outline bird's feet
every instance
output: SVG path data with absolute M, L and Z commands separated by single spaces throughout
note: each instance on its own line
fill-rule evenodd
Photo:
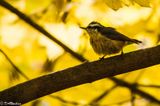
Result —
M 123 56 L 124 54 L 123 50 L 122 50 L 120 55 Z
M 101 57 L 100 56 L 99 60 L 104 60 L 104 59 L 106 55 L 105 55 Z
M 90 61 L 87 60 L 82 63 L 88 63 Z

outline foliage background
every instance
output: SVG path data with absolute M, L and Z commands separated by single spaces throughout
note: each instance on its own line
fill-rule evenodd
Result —
M 115 27 L 119 31 L 128 36 L 143 41 L 143 45 L 130 45 L 124 48 L 124 53 L 136 50 L 154 46 L 158 44 L 160 39 L 160 34 L 159 30 L 160 26 L 160 1 L 158 0 L 5 0 L 26 14 L 36 22 L 42 26 L 55 37 L 65 44 L 73 50 L 82 55 L 91 61 L 97 60 L 100 57 L 94 53 L 88 41 L 89 37 L 84 31 L 79 28 L 79 26 L 87 26 L 90 22 L 94 20 L 99 22 L 106 26 Z M 0 8 L 0 47 L 14 63 L 18 67 L 31 79 L 48 73 L 53 72 L 73 66 L 80 64 L 80 62 L 66 52 L 59 46 L 50 40 L 21 20 L 16 15 L 1 7 Z M 135 97 L 134 102 L 134 106 L 154 106 L 158 105 L 136 95 L 127 88 L 118 86 L 114 87 L 115 83 L 107 79 L 103 79 L 90 84 L 86 84 L 67 89 L 53 94 L 51 96 L 47 96 L 26 104 L 24 106 L 64 106 L 85 105 L 93 102 L 94 99 L 97 98 L 106 91 L 112 89 L 104 97 L 97 101 L 98 104 L 104 106 L 129 106 L 133 105 L 133 97 Z M 160 77 L 160 68 L 158 64 L 157 66 L 149 67 L 149 68 L 117 76 L 119 78 L 134 84 L 134 83 L 138 83 L 140 88 L 150 94 L 160 99 L 160 94 L 159 89 L 160 85 L 159 81 Z M 25 81 L 27 80 L 17 72 L 8 61 L 2 53 L 0 53 L 0 91 Z M 155 87 L 151 87 L 151 85 L 158 85 Z

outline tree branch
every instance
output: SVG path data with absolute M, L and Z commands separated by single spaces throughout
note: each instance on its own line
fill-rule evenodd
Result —
M 159 54 L 160 48 L 160 44 L 159 46 L 133 52 L 127 53 L 122 56 L 116 56 L 99 61 L 89 62 L 73 67 L 50 74 L 46 75 L 45 75 L 35 79 L 19 84 L 18 85 L 5 90 L 1 92 L 0 93 L 0 101 L 7 101 L 18 102 L 23 104 L 38 98 L 58 91 L 78 85 L 92 82 L 106 77 L 110 77 L 124 73 L 130 72 L 134 70 L 140 69 L 155 65 L 160 63 L 160 52 Z M 156 99 L 152 100 L 157 103 L 160 103 L 160 101 Z M 147 97 L 146 94 L 144 97 L 148 98 Z M 136 87 L 133 89 L 137 89 Z
M 79 60 L 83 62 L 86 61 L 87 61 L 84 57 L 78 54 L 72 50 L 60 41 L 53 36 L 42 27 L 36 23 L 30 18 L 28 16 L 21 12 L 17 9 L 8 3 L 4 0 L 0 0 L 0 5 L 12 12 L 14 13 L 20 18 L 28 24 L 30 25 L 38 31 L 45 35 L 47 37 L 51 40 L 58 44 L 60 46 L 66 51 L 68 52 L 73 56 Z

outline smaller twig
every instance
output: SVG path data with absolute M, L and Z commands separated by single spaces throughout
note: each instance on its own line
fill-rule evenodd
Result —
M 74 101 L 68 101 L 58 96 L 50 95 L 48 96 L 54 99 L 56 99 L 62 102 L 62 103 L 66 103 L 74 105 L 83 105 L 79 103 Z
M 126 100 L 121 101 L 114 103 L 112 103 L 104 105 L 105 106 L 107 106 L 116 105 L 114 104 L 118 105 L 118 106 L 130 101 L 130 99 L 128 99 Z
M 147 85 L 141 84 L 137 84 L 137 86 L 144 87 L 151 87 L 156 88 L 160 88 L 160 85 Z
M 106 94 L 108 94 L 113 90 L 119 86 L 117 85 L 112 86 L 110 89 L 105 90 L 101 95 L 95 98 L 91 101 L 90 101 L 89 105 L 91 105 L 96 104 L 106 96 L 108 95 Z
M 5 53 L 6 52 L 3 52 L 0 48 L 0 51 L 5 57 L 15 70 L 22 76 L 27 80 L 29 80 L 29 78 L 16 66 L 12 61 Z
M 135 95 L 133 91 L 131 91 L 131 106 L 135 106 L 135 99 L 136 99 Z

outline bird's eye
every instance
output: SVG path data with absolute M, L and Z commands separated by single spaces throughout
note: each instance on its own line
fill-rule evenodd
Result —
M 87 28 L 92 28 L 92 26 L 88 26 Z
M 99 28 L 99 26 L 94 26 L 93 28 L 96 30 L 100 29 Z
M 88 26 L 88 28 L 97 29 L 99 27 L 95 26 Z

